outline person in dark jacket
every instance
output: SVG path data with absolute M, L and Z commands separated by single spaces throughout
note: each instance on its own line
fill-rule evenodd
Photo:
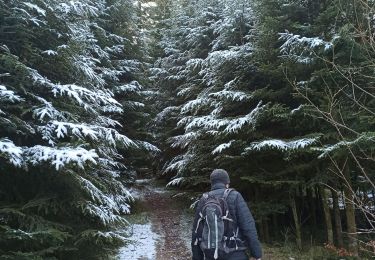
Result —
M 259 242 L 254 220 L 252 215 L 247 205 L 242 196 L 239 192 L 232 190 L 227 197 L 227 202 L 230 213 L 234 221 L 238 228 L 239 245 L 238 246 L 239 250 L 227 254 L 224 259 L 219 260 L 248 260 L 245 248 L 249 249 L 251 256 L 258 260 L 260 260 L 262 256 L 262 251 L 260 242 Z M 211 188 L 210 194 L 214 196 L 223 197 L 225 189 L 229 188 L 230 179 L 228 173 L 222 169 L 216 169 L 210 174 Z M 195 228 L 199 218 L 199 213 L 203 204 L 202 198 L 197 204 L 194 218 L 192 234 L 192 240 L 191 244 L 192 248 L 192 260 L 208 260 L 204 255 L 199 245 L 195 244 L 196 238 Z

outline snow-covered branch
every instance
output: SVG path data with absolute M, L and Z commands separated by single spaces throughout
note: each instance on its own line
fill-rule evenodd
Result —
M 17 167 L 21 167 L 23 163 L 23 154 L 22 147 L 19 147 L 15 145 L 12 141 L 6 138 L 2 138 L 4 139 L 0 139 L 0 155 L 1 157 L 5 157 L 10 163 Z
M 303 149 L 312 145 L 316 143 L 319 138 L 317 137 L 313 137 L 315 138 L 304 138 L 296 140 L 287 141 L 278 139 L 274 139 L 266 140 L 260 142 L 256 142 L 252 143 L 249 147 L 245 148 L 245 152 L 267 150 L 267 149 L 274 150 L 286 151 Z
M 126 136 L 119 133 L 116 129 L 104 127 L 97 125 L 79 124 L 66 122 L 52 121 L 49 126 L 55 131 L 57 138 L 63 138 L 71 134 L 81 139 L 86 138 L 93 140 L 97 140 L 99 139 L 106 142 L 114 147 L 119 143 L 126 147 L 132 146 L 137 147 L 136 143 Z
M 229 141 L 231 142 L 221 144 L 215 148 L 212 152 L 213 155 L 220 154 L 225 150 L 231 147 L 232 145 L 235 141 L 233 140 Z
M 34 146 L 35 147 L 24 148 L 25 159 L 33 165 L 38 165 L 43 163 L 48 162 L 55 166 L 56 170 L 60 170 L 69 164 L 73 164 L 83 169 L 85 164 L 89 162 L 95 164 L 97 163 L 98 156 L 94 149 L 88 150 L 84 148 L 80 147 L 62 147 L 56 148 L 38 145 Z
M 315 57 L 316 59 L 316 54 L 320 49 L 325 52 L 330 50 L 334 47 L 334 42 L 339 36 L 334 37 L 332 41 L 326 41 L 321 39 L 317 37 L 304 37 L 287 32 L 285 33 L 280 33 L 280 40 L 285 41 L 280 48 L 280 51 L 282 55 L 297 61 L 297 62 L 307 64 L 312 62 Z
M 0 102 L 9 102 L 13 103 L 21 101 L 23 101 L 23 100 L 20 96 L 16 95 L 13 91 L 7 89 L 4 85 L 0 85 Z

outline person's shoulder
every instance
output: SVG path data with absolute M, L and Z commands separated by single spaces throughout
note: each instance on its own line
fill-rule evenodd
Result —
M 229 197 L 233 198 L 234 200 L 237 199 L 238 196 L 242 196 L 241 193 L 236 190 L 237 189 L 232 188 L 228 196 Z
M 241 193 L 234 188 L 230 188 L 231 191 L 229 192 L 232 194 L 236 194 L 237 195 Z
M 209 192 L 205 192 L 201 194 L 198 201 L 200 203 L 204 203 L 209 197 Z

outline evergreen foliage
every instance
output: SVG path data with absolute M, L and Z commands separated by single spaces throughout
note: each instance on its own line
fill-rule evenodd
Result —
M 142 120 L 147 120 L 147 113 L 142 102 L 148 94 L 141 86 L 142 56 L 133 52 L 141 40 L 136 29 L 136 9 L 131 1 L 69 1 L 32 0 L 28 2 L 20 1 L 0 1 L 0 97 L 1 109 L 0 122 L 1 126 L 0 151 L 0 255 L 7 259 L 37 259 L 56 258 L 60 259 L 97 258 L 108 254 L 110 248 L 124 242 L 127 238 L 116 231 L 116 226 L 126 224 L 123 214 L 129 214 L 132 197 L 124 185 L 132 180 L 136 159 L 127 155 L 125 151 L 158 151 L 156 147 L 143 140 L 147 140 L 140 127 Z
M 373 197 L 362 196 L 374 190 L 372 169 L 373 135 L 373 92 L 370 88 L 373 76 L 373 21 L 367 17 L 373 17 L 373 3 L 358 1 L 288 1 L 271 0 L 252 1 L 182 1 L 170 5 L 172 11 L 160 43 L 164 55 L 157 60 L 153 69 L 155 85 L 160 86 L 160 111 L 155 120 L 159 135 L 159 146 L 163 148 L 163 174 L 171 180 L 168 184 L 198 190 L 207 189 L 210 171 L 222 167 L 229 171 L 234 185 L 245 192 L 255 213 L 262 239 L 268 242 L 270 220 L 278 231 L 278 221 L 292 225 L 298 246 L 302 247 L 302 232 L 316 237 L 317 217 L 326 219 L 327 243 L 335 243 L 330 235 L 332 227 L 329 206 L 339 209 L 338 200 L 331 204 L 333 193 L 337 192 L 345 197 L 346 228 L 349 233 L 356 233 L 356 214 L 358 221 L 367 218 L 360 226 L 373 231 Z M 349 254 L 358 255 L 358 246 L 353 242 L 356 238 L 348 234 Z M 335 213 L 336 236 L 341 237 L 341 217 Z M 309 219 L 310 229 L 304 227 L 300 219 Z M 360 237 L 364 244 L 373 237 L 369 235 Z M 351 208 L 354 199 L 356 206 Z
M 224 168 L 230 173 L 232 184 L 241 191 L 248 200 L 256 219 L 261 239 L 266 242 L 280 238 L 284 226 L 291 228 L 298 247 L 302 249 L 305 236 L 310 237 L 320 245 L 326 243 L 348 248 L 347 254 L 356 256 L 372 246 L 374 238 L 374 107 L 374 1 L 350 0 L 252 0 L 176 0 L 136 1 L 128 0 L 94 1 L 0 0 L 0 256 L 6 259 L 81 259 L 108 258 L 114 248 L 126 242 L 126 235 L 118 230 L 127 224 L 125 214 L 129 214 L 133 199 L 127 188 L 139 174 L 158 173 L 169 181 L 167 185 L 200 192 L 209 186 L 209 173 L 216 168 Z

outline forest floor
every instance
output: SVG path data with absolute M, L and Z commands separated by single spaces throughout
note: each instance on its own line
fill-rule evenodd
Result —
M 159 183 L 153 179 L 143 179 L 137 181 L 130 191 L 135 198 L 136 202 L 133 206 L 133 213 L 127 218 L 131 225 L 129 237 L 130 242 L 125 247 L 120 248 L 115 259 L 122 260 L 184 260 L 191 259 L 191 250 L 190 245 L 192 221 L 193 221 L 192 211 L 189 209 L 190 203 L 174 197 L 176 191 L 166 189 L 164 184 Z M 306 251 L 298 251 L 286 245 L 271 246 L 263 244 L 264 260 L 289 260 L 326 259 L 324 249 L 321 247 L 312 248 Z
M 190 214 L 188 210 L 189 205 L 184 205 L 180 203 L 173 198 L 173 192 L 166 190 L 164 186 L 158 185 L 153 179 L 143 179 L 138 181 L 131 191 L 137 201 L 134 207 L 136 213 L 132 215 L 129 221 L 132 223 L 132 233 L 130 238 L 133 242 L 120 249 L 117 259 L 124 260 L 180 260 L 191 259 L 190 248 L 190 233 L 192 222 Z

